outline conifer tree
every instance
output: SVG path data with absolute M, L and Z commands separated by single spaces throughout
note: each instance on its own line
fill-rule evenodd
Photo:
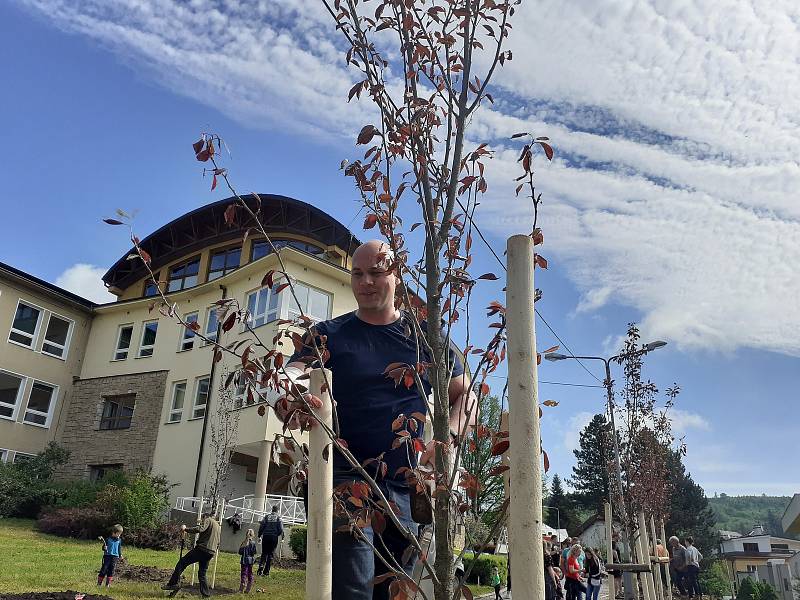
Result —
M 602 514 L 604 510 L 604 504 L 609 498 L 609 473 L 608 464 L 612 457 L 611 442 L 612 442 L 610 425 L 604 414 L 596 414 L 591 421 L 581 432 L 579 448 L 573 451 L 577 461 L 573 469 L 573 474 L 569 482 L 571 486 L 575 491 L 574 497 L 576 502 L 581 509 Z
M 703 488 L 692 480 L 691 474 L 686 472 L 680 451 L 671 451 L 668 460 L 668 467 L 670 479 L 671 497 L 669 510 L 671 515 L 665 526 L 669 535 L 676 535 L 681 536 L 690 535 L 694 537 L 695 545 L 705 557 L 709 557 L 718 544 L 718 533 L 716 529 L 716 517 L 706 498 Z
M 553 508 L 548 508 L 545 523 L 554 528 L 560 528 L 565 529 L 571 534 L 580 524 L 572 498 L 565 491 L 561 479 L 558 474 L 554 474 L 550 494 L 546 501 L 547 505 Z

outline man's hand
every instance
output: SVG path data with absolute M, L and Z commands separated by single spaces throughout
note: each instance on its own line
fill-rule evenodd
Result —
M 303 400 L 295 399 L 291 399 L 286 396 L 279 399 L 275 405 L 275 412 L 277 416 L 282 422 L 286 423 L 288 429 L 292 430 L 297 429 L 309 430 L 316 425 L 316 420 L 311 415 L 308 408 L 309 406 L 313 409 L 320 409 L 323 405 L 322 400 L 310 393 L 303 394 Z
M 185 524 L 182 524 L 180 529 L 183 533 L 187 528 Z
M 419 466 L 424 466 L 429 465 L 433 470 L 435 463 L 435 456 L 436 440 L 432 440 L 427 444 L 425 449 L 422 453 L 418 462 Z M 450 448 L 453 448 L 452 443 Z

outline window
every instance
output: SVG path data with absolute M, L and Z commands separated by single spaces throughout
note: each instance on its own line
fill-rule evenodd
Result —
M 99 426 L 99 430 L 109 430 L 126 429 L 130 428 L 132 416 L 134 411 L 135 401 L 136 394 L 126 394 L 117 396 L 108 396 L 104 398 L 102 415 Z
M 789 546 L 788 544 L 780 543 L 773 543 L 775 544 L 771 544 L 771 548 L 773 551 L 788 550 L 789 550 Z
M 11 330 L 9 334 L 9 341 L 33 349 L 35 338 L 38 332 L 42 311 L 36 307 L 20 300 L 17 306 Z
M 26 378 L 6 371 L 0 371 L 0 418 L 14 420 L 16 417 L 16 409 L 20 402 L 21 397 L 24 390 Z
M 28 400 L 27 406 L 23 420 L 24 423 L 47 427 L 49 423 L 57 392 L 58 387 L 39 381 L 34 381 Z
M 158 321 L 152 321 L 143 323 L 141 340 L 138 357 L 149 357 L 153 355 L 158 325 Z
M 121 325 L 118 332 L 116 347 L 113 360 L 123 360 L 127 359 L 130 347 L 132 337 L 133 325 Z
M 212 253 L 208 276 L 208 281 L 211 281 L 231 272 L 239 267 L 241 255 L 241 248 L 239 247 Z
M 172 292 L 192 287 L 197 285 L 200 259 L 197 257 L 185 263 L 175 266 L 170 269 L 170 273 L 168 287 L 168 291 Z
M 91 483 L 96 483 L 104 479 L 108 475 L 113 472 L 120 471 L 122 470 L 123 466 L 122 464 L 109 464 L 105 465 L 89 465 L 89 479 Z
M 248 299 L 249 325 L 254 328 L 275 320 L 279 318 L 280 299 L 278 294 L 273 293 L 272 289 L 266 287 L 249 294 Z
M 184 351 L 192 349 L 193 347 L 196 335 L 195 330 L 188 327 L 182 326 L 182 333 L 179 351 Z M 198 323 L 198 314 L 197 312 L 186 315 L 183 320 L 188 324 Z
M 289 247 L 314 255 L 320 255 L 325 253 L 324 249 L 312 244 L 296 240 L 280 239 L 272 239 L 274 247 L 278 250 L 285 247 Z M 265 240 L 253 242 L 251 253 L 251 262 L 268 255 L 272 252 L 272 246 Z
M 0 448 L 0 463 L 4 463 L 7 462 L 9 453 L 7 449 L 4 449 Z
M 195 398 L 192 414 L 192 418 L 195 419 L 204 417 L 209 395 L 209 377 L 203 377 L 205 378 L 198 379 L 196 383 Z
M 743 548 L 745 552 L 757 552 L 759 551 L 759 547 L 757 543 L 743 543 Z
M 216 307 L 211 307 L 208 311 L 207 315 L 206 324 L 206 328 L 205 333 L 206 337 L 214 341 L 218 341 L 217 337 L 218 333 L 218 323 L 217 312 Z
M 52 313 L 49 318 L 42 347 L 42 353 L 62 359 L 66 359 L 68 347 L 73 325 L 72 321 L 58 316 Z
M 747 572 L 752 573 L 757 571 L 757 566 L 755 565 L 747 565 L 746 568 L 747 568 Z
M 186 381 L 182 382 L 177 382 L 173 384 L 172 398 L 171 407 L 168 420 L 169 423 L 173 423 L 181 421 L 182 417 L 186 390 Z
M 144 296 L 147 297 L 155 296 L 159 294 L 159 289 L 156 283 L 153 279 L 148 279 L 145 283 Z
M 301 283 L 296 283 L 294 286 L 295 293 L 299 301 L 299 305 L 292 294 L 287 290 L 289 301 L 289 318 L 298 318 L 302 312 L 298 309 L 301 307 L 304 314 L 316 321 L 323 321 L 328 319 L 330 315 L 330 295 L 320 290 L 313 288 Z
M 17 464 L 21 464 L 26 462 L 30 460 L 37 455 L 25 453 L 16 451 L 12 460 L 12 463 Z

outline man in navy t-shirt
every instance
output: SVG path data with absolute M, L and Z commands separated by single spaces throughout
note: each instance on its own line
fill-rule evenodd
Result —
M 391 260 L 390 251 L 385 243 L 375 240 L 361 245 L 353 255 L 351 285 L 358 307 L 356 311 L 316 325 L 317 334 L 327 336 L 326 349 L 331 354 L 324 364 L 332 373 L 332 388 L 337 411 L 341 437 L 359 463 L 382 456 L 386 464 L 385 477 L 378 471 L 376 479 L 386 497 L 397 505 L 400 521 L 415 534 L 418 526 L 411 518 L 409 489 L 403 474 L 397 469 L 416 465 L 416 454 L 409 443 L 391 449 L 396 436 L 391 424 L 399 414 L 426 413 L 426 401 L 414 384 L 409 388 L 401 381 L 398 385 L 384 373 L 390 363 L 404 363 L 412 366 L 429 360 L 420 346 L 419 356 L 416 337 L 408 315 L 396 309 L 394 304 L 398 275 L 386 269 Z M 386 571 L 384 564 L 373 552 L 369 544 L 348 533 L 335 532 L 333 544 L 333 600 L 381 600 L 388 597 L 388 580 L 373 587 L 372 580 Z M 452 370 L 449 388 L 451 434 L 454 439 L 464 427 L 469 382 L 458 354 L 449 350 L 449 364 Z M 399 564 L 409 543 L 387 518 L 388 525 L 381 538 Z M 339 453 L 334 452 L 334 485 L 357 480 L 361 477 Z M 309 347 L 290 358 L 287 371 L 296 377 L 309 363 L 304 358 L 316 356 Z M 362 530 L 366 537 L 380 548 L 381 544 L 374 540 L 372 528 Z M 427 397 L 432 388 L 424 375 L 423 386 Z M 423 437 L 423 423 L 410 436 Z M 413 558 L 402 567 L 410 574 L 414 563 Z M 422 463 L 433 457 L 432 449 L 422 455 Z M 319 400 L 308 396 L 311 406 L 321 406 Z M 277 408 L 278 416 L 283 419 L 287 411 Z M 300 402 L 292 402 L 288 410 L 301 406 Z M 470 426 L 476 422 L 474 413 L 470 418 Z

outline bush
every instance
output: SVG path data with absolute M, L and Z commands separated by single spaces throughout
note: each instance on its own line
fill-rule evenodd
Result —
M 71 537 L 81 539 L 94 539 L 100 536 L 108 535 L 110 527 L 116 523 L 109 514 L 102 510 L 92 507 L 84 507 L 82 508 L 59 508 L 41 515 L 38 520 L 38 528 L 44 532 L 63 537 Z
M 507 574 L 507 557 L 499 555 L 481 554 L 476 560 L 473 553 L 465 553 L 463 560 L 465 573 L 469 570 L 473 562 L 475 563 L 467 579 L 468 583 L 478 583 L 478 576 L 482 585 L 488 585 L 491 578 L 492 567 L 497 566 L 500 574 L 501 582 L 505 585 Z
M 79 508 L 92 505 L 96 501 L 98 493 L 102 489 L 102 485 L 84 480 L 77 480 L 68 482 L 52 484 L 54 491 L 57 498 L 53 504 L 59 508 Z
M 307 537 L 307 526 L 292 526 L 289 541 L 290 547 L 297 559 L 304 562 L 306 559 Z
M 57 503 L 64 491 L 49 481 L 55 468 L 67 460 L 68 452 L 51 441 L 42 453 L 26 461 L 18 463 L 0 463 L 0 516 L 9 517 L 35 518 L 44 506 Z
M 128 529 L 126 528 L 123 534 L 123 543 L 142 548 L 146 548 L 158 550 L 173 550 L 180 544 L 180 525 L 172 523 L 164 523 L 154 527 L 143 527 Z
M 127 476 L 125 483 L 113 483 L 105 485 L 97 495 L 95 505 L 113 517 L 114 520 L 132 529 L 149 528 L 159 527 L 164 521 L 169 508 L 169 491 L 170 487 L 164 475 L 153 475 L 143 471 L 139 471 Z
M 701 588 L 704 593 L 716 598 L 720 598 L 730 595 L 731 587 L 726 572 L 724 564 L 720 561 L 712 561 L 705 571 L 701 572 L 699 579 Z

